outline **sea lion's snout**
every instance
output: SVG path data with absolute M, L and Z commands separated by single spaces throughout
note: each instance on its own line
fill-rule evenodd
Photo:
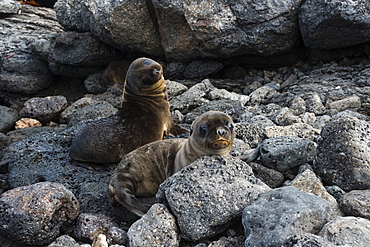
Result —
M 156 68 L 154 69 L 153 70 L 153 74 L 155 75 L 159 75 L 161 72 L 161 70 L 159 70 Z

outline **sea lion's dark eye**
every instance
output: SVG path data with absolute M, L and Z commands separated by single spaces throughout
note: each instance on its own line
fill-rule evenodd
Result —
M 143 61 L 143 63 L 145 66 L 149 66 L 152 62 L 151 60 L 147 59 Z
M 230 122 L 228 122 L 228 127 L 231 132 L 233 131 L 234 125 Z
M 208 129 L 207 125 L 201 125 L 200 128 L 199 132 L 200 130 L 200 135 L 203 136 L 205 136 L 207 133 Z

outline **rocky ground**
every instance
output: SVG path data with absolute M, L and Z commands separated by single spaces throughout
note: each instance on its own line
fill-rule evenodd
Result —
M 165 181 L 157 193 L 157 202 L 141 220 L 121 207 L 110 205 L 107 198 L 107 185 L 114 163 L 99 170 L 92 170 L 79 166 L 68 157 L 71 140 L 83 126 L 95 119 L 115 114 L 121 102 L 122 89 L 116 85 L 107 87 L 102 81 L 104 69 L 109 62 L 122 58 L 120 52 L 100 41 L 89 33 L 65 32 L 57 22 L 53 10 L 26 6 L 22 8 L 23 14 L 16 14 L 20 7 L 16 5 L 0 21 L 1 26 L 13 30 L 17 35 L 10 39 L 4 39 L 7 32 L 0 28 L 1 39 L 6 41 L 1 44 L 0 151 L 0 246 L 40 245 L 45 246 L 196 246 L 370 246 L 370 195 L 370 125 L 369 121 L 370 63 L 368 56 L 358 47 L 340 51 L 342 58 L 328 62 L 319 62 L 320 57 L 334 58 L 333 52 L 312 53 L 309 59 L 300 60 L 288 66 L 258 68 L 222 63 L 218 60 L 164 63 L 171 110 L 174 120 L 187 128 L 198 115 L 209 110 L 218 110 L 229 114 L 236 123 L 236 140 L 230 157 L 203 157 Z M 253 151 L 257 154 L 254 161 L 247 162 L 235 157 Z M 187 18 L 192 21 L 191 6 L 187 6 Z M 116 39 L 110 34 L 110 44 Z M 65 1 L 59 1 L 60 9 Z M 104 30 L 98 25 L 95 30 Z

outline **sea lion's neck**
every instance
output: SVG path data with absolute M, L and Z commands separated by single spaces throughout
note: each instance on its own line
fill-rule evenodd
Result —
M 122 104 L 129 103 L 131 103 L 143 105 L 157 105 L 158 102 L 162 102 L 166 101 L 167 103 L 167 93 L 165 84 L 160 85 L 157 83 L 151 87 L 145 88 L 140 90 L 140 94 L 134 93 L 129 87 L 125 86 L 122 98 Z
M 182 143 L 182 146 L 178 152 L 175 159 L 174 172 L 174 173 L 189 165 L 197 159 L 205 155 L 205 154 L 202 153 L 200 149 L 195 147 L 193 143 L 194 141 L 195 140 L 190 140 L 191 136 L 186 141 Z

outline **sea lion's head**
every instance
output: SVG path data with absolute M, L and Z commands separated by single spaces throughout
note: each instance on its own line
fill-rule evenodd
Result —
M 189 139 L 191 139 L 192 145 L 199 150 L 203 150 L 202 151 L 204 155 L 227 155 L 230 151 L 232 147 L 235 136 L 234 124 L 231 118 L 226 114 L 222 112 L 216 111 L 208 111 L 200 116 L 194 121 L 192 125 Z
M 128 69 L 126 77 L 125 87 L 131 91 L 129 92 L 139 95 L 146 95 L 154 92 L 155 91 L 161 91 L 165 85 L 163 78 L 163 69 L 161 65 L 153 60 L 148 58 L 143 57 L 137 59 L 132 62 Z

